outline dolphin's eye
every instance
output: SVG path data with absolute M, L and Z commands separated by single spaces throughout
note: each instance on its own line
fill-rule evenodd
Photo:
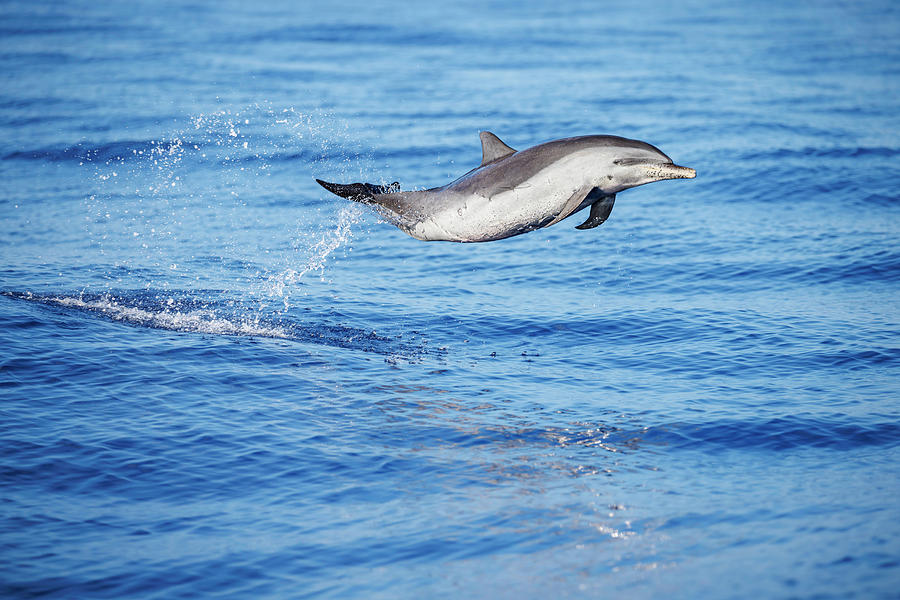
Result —
M 613 164 L 624 166 L 628 166 L 640 164 L 645 164 L 652 161 L 646 159 L 636 158 L 623 158 L 619 159 L 614 159 Z

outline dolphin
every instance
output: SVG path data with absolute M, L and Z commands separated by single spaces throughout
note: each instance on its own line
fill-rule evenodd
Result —
M 645 142 L 609 135 L 593 135 L 567 138 L 546 142 L 521 151 L 515 151 L 491 132 L 480 132 L 483 159 L 480 165 L 447 185 L 419 191 L 400 191 L 400 184 L 380 185 L 367 183 L 337 184 L 315 179 L 319 184 L 336 195 L 372 206 L 387 220 L 414 238 L 425 241 L 480 242 L 499 240 L 550 226 L 589 206 L 589 217 L 575 229 L 592 229 L 606 221 L 612 210 L 616 194 L 626 189 L 661 180 L 691 178 L 697 176 L 694 169 L 677 165 L 659 149 Z

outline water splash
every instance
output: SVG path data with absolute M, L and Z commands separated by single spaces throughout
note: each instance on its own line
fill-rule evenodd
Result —
M 303 249 L 308 254 L 305 265 L 298 269 L 288 268 L 275 275 L 270 275 L 267 280 L 267 288 L 269 295 L 279 298 L 283 303 L 285 312 L 289 309 L 291 288 L 297 284 L 306 274 L 317 271 L 322 277 L 329 257 L 335 250 L 351 241 L 353 225 L 359 223 L 364 213 L 357 205 L 349 205 L 340 209 L 338 216 L 338 221 L 334 229 L 325 231 L 318 240 Z
M 304 210 L 317 202 L 311 175 L 306 182 L 301 174 L 336 169 L 350 178 L 364 177 L 370 161 L 349 138 L 348 125 L 319 109 L 308 113 L 259 103 L 240 109 L 227 108 L 191 117 L 187 126 L 160 139 L 117 143 L 78 150 L 79 163 L 93 170 L 92 181 L 96 189 L 84 199 L 85 227 L 92 246 L 104 257 L 96 263 L 112 265 L 104 283 L 106 291 L 116 287 L 185 289 L 192 285 L 227 289 L 257 298 L 259 312 L 275 298 L 288 310 L 292 288 L 309 272 L 323 273 L 332 253 L 352 240 L 352 228 L 364 214 L 357 206 L 347 206 L 325 216 L 325 227 L 314 210 Z M 283 189 L 272 189 L 280 179 L 269 175 L 285 168 L 298 173 L 298 204 L 304 206 L 298 221 L 281 216 L 298 207 L 286 204 L 267 213 L 259 212 L 257 204 L 285 198 Z M 219 261 L 220 269 L 211 263 L 209 257 Z

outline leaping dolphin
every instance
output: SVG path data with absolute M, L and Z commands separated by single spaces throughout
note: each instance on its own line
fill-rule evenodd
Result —
M 421 191 L 400 191 L 399 184 L 377 185 L 367 183 L 339 184 L 316 180 L 323 187 L 336 195 L 373 206 L 387 220 L 416 239 L 427 241 L 482 242 L 502 239 L 552 225 L 587 207 L 591 206 L 589 218 L 576 229 L 590 229 L 601 225 L 609 217 L 618 192 L 654 181 L 696 177 L 695 169 L 676 165 L 667 155 L 648 143 L 615 136 L 597 135 L 566 138 L 548 142 L 520 151 L 513 150 L 491 132 L 480 132 L 483 156 L 481 164 L 458 179 L 444 186 Z

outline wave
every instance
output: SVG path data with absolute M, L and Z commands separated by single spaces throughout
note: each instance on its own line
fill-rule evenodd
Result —
M 828 259 L 789 260 L 769 263 L 737 262 L 733 264 L 722 264 L 714 262 L 701 262 L 674 268 L 667 274 L 669 278 L 667 285 L 674 286 L 679 281 L 695 290 L 723 291 L 731 286 L 746 287 L 751 280 L 758 282 L 756 289 L 782 289 L 788 286 L 833 285 L 838 284 L 846 286 L 897 283 L 900 279 L 900 255 L 886 251 L 880 251 L 850 259 L 845 252 Z
M 351 41 L 355 44 L 402 46 L 437 46 L 458 45 L 464 43 L 465 39 L 445 31 L 413 31 L 393 25 L 368 24 L 349 27 L 344 23 L 332 25 L 326 24 L 281 26 L 265 30 L 234 33 L 221 37 L 217 41 L 230 44 L 249 44 L 281 42 L 298 43 L 345 43 Z
M 450 426 L 434 423 L 426 429 L 420 426 L 404 434 L 404 438 L 414 443 L 434 445 L 448 444 L 457 447 L 492 446 L 507 447 L 549 447 L 583 448 L 615 453 L 653 452 L 660 447 L 670 450 L 700 450 L 705 452 L 739 449 L 743 450 L 780 451 L 803 448 L 821 448 L 842 451 L 865 447 L 891 447 L 900 445 L 900 424 L 888 421 L 868 423 L 857 422 L 845 415 L 832 418 L 818 417 L 781 416 L 765 419 L 722 419 L 705 422 L 673 422 L 642 426 L 623 414 L 598 422 L 573 422 L 563 426 L 543 426 L 533 423 L 454 424 Z M 455 408 L 448 406 L 448 413 Z
M 239 139 L 225 145 L 219 140 L 191 139 L 149 140 L 127 140 L 104 143 L 84 143 L 68 146 L 15 150 L 0 156 L 1 160 L 45 161 L 53 163 L 68 162 L 107 164 L 164 158 L 175 158 L 179 160 L 189 156 L 197 156 L 215 161 L 219 164 L 241 164 L 264 163 L 269 164 L 305 162 L 337 162 L 352 158 L 361 159 L 363 154 L 342 146 L 336 146 L 328 149 L 299 146 L 294 147 L 274 146 L 270 137 L 245 135 Z M 16 123 L 45 122 L 49 118 L 42 116 L 19 119 Z M 383 153 L 375 158 L 394 158 L 394 153 Z M 404 153 L 410 156 L 416 156 L 418 148 Z
M 0 36 L 5 37 L 49 36 L 82 34 L 95 35 L 110 34 L 118 31 L 120 27 L 116 24 L 73 24 L 61 22 L 45 24 L 44 18 L 31 21 L 22 20 L 0 27 Z
M 495 425 L 469 430 L 447 431 L 448 443 L 464 446 L 497 444 L 514 446 L 527 445 L 595 448 L 616 453 L 626 453 L 650 450 L 654 447 L 709 451 L 715 449 L 754 449 L 766 451 L 779 451 L 810 447 L 837 450 L 851 450 L 862 447 L 892 447 L 900 445 L 900 424 L 888 421 L 865 424 L 852 421 L 845 417 L 832 419 L 808 417 L 785 416 L 758 420 L 716 420 L 708 422 L 679 422 L 640 427 L 607 423 L 574 423 L 568 427 L 518 427 L 510 425 Z
M 400 360 L 413 361 L 436 351 L 398 336 L 380 335 L 376 332 L 343 325 L 335 325 L 324 323 L 299 323 L 287 315 L 273 316 L 254 306 L 232 299 L 224 298 L 223 292 L 212 290 L 199 290 L 190 293 L 147 291 L 128 291 L 98 294 L 86 293 L 64 294 L 3 291 L 0 295 L 10 298 L 95 315 L 107 320 L 136 326 L 182 333 L 280 339 L 371 352 L 388 356 L 391 363 Z M 211 299 L 215 294 L 223 298 L 218 300 Z
M 81 144 L 56 148 L 42 148 L 30 150 L 18 150 L 3 155 L 2 160 L 41 160 L 55 162 L 75 161 L 84 162 L 116 162 L 139 156 L 169 156 L 180 153 L 189 148 L 196 150 L 200 148 L 199 144 L 177 140 L 164 141 L 152 140 L 128 140 L 97 144 Z
M 704 448 L 711 447 L 774 450 L 778 451 L 805 447 L 826 448 L 836 450 L 849 450 L 866 446 L 882 446 L 891 447 L 900 444 L 900 424 L 888 421 L 874 423 L 866 425 L 842 419 L 807 418 L 792 416 L 786 416 L 757 421 L 737 420 L 714 421 L 707 423 L 678 423 L 651 427 L 633 436 L 637 443 L 652 444 L 682 448 Z
M 70 144 L 28 148 L 5 145 L 0 146 L 0 160 L 91 163 L 98 166 L 104 164 L 133 163 L 139 168 L 149 165 L 172 168 L 179 161 L 192 159 L 197 162 L 223 165 L 253 163 L 265 164 L 278 163 L 293 164 L 299 161 L 310 163 L 337 162 L 343 165 L 349 157 L 364 158 L 336 126 L 333 118 L 322 112 L 302 113 L 290 108 L 278 109 L 264 102 L 235 110 L 227 109 L 194 115 L 187 119 L 173 115 L 169 117 L 182 125 L 167 135 L 158 137 L 152 134 L 142 139 L 103 139 L 103 133 L 97 134 L 99 139 Z M 58 100 L 50 96 L 30 99 L 11 98 L 0 94 L 0 106 L 13 109 L 8 119 L 19 121 L 45 118 L 44 111 L 32 110 L 44 107 L 44 101 L 55 104 Z M 159 120 L 143 121 L 138 118 L 130 124 L 152 132 L 159 127 Z
M 900 148 L 880 146 L 833 146 L 831 147 L 807 147 L 798 149 L 774 148 L 767 150 L 754 150 L 742 153 L 740 159 L 745 160 L 778 159 L 802 159 L 807 160 L 811 158 L 857 158 L 866 157 L 895 158 L 900 156 Z

